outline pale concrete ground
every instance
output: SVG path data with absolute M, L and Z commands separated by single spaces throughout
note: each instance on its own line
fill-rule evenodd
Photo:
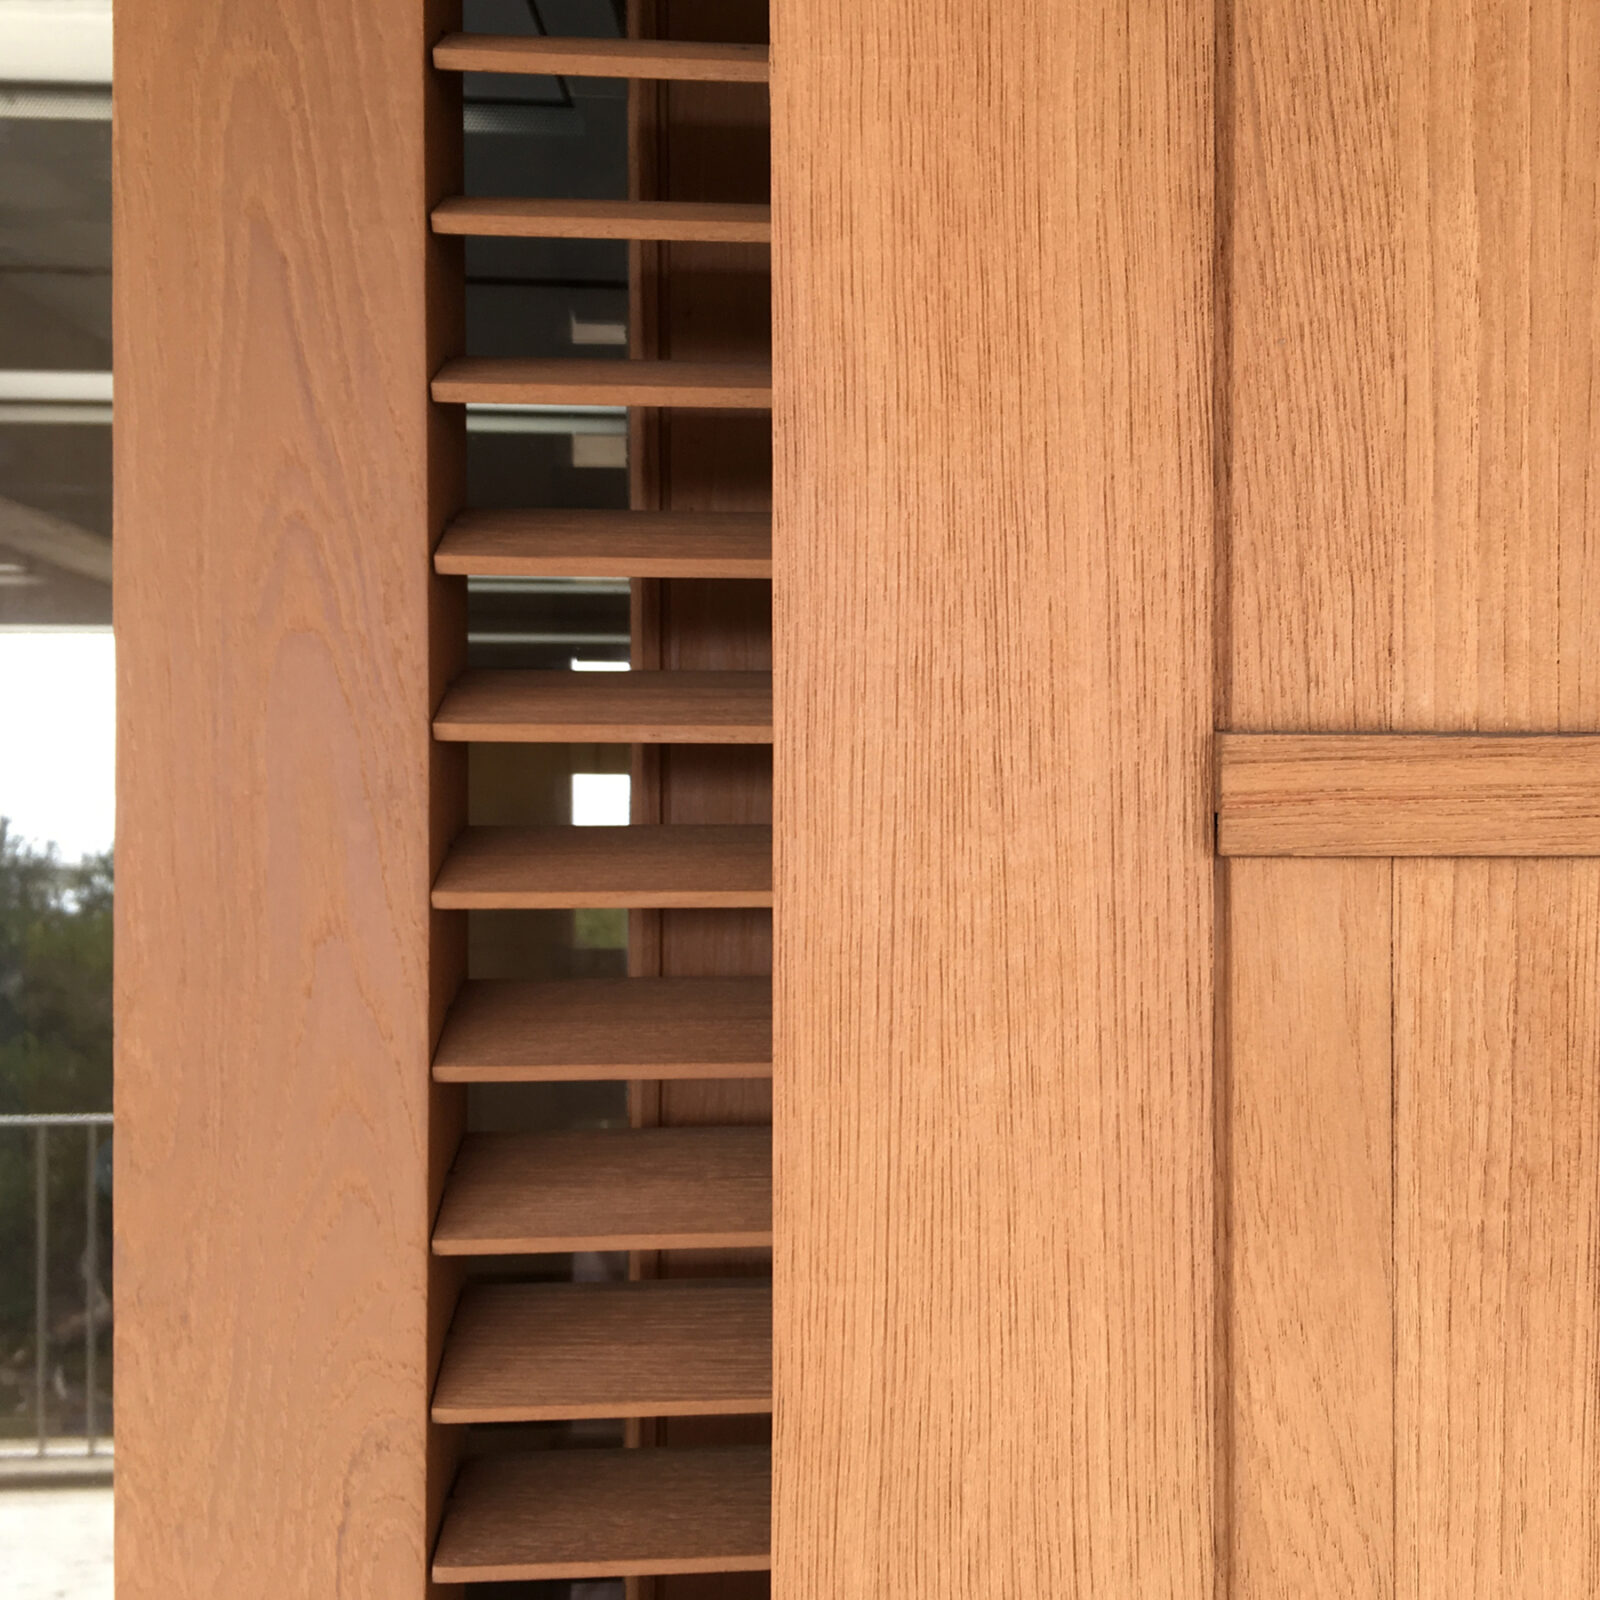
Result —
M 9 1600 L 113 1600 L 113 1493 L 111 1488 L 58 1488 L 0 1489 L 0 1592 Z

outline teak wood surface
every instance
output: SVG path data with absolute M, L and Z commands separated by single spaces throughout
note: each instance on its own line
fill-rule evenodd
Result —
M 1346 751 L 1395 751 L 1376 736 L 1471 735 L 1435 764 L 1364 759 L 1345 817 L 1317 816 L 1351 848 L 1539 850 L 1592 809 L 1590 740 L 1547 744 L 1546 735 L 1600 735 L 1600 14 L 1573 0 L 1428 0 L 1406 7 L 1237 0 L 1227 24 L 1232 78 L 1221 111 L 1226 250 L 1219 278 L 1228 316 L 1221 381 L 1228 580 L 1219 633 L 1219 726 L 1237 735 L 1358 735 Z M 1237 1600 L 1541 1599 L 1600 1593 L 1600 1429 L 1596 1425 L 1600 1111 L 1593 1073 L 1600 952 L 1595 861 L 1327 859 L 1228 862 L 1225 1280 L 1232 1285 L 1223 1357 L 1233 1456 L 1224 1532 Z M 1516 769 L 1524 804 L 1487 819 L 1481 787 Z M 1419 773 L 1427 782 L 1426 817 L 1403 789 Z
M 1527 859 L 1539 828 L 1590 826 L 1589 742 L 1600 737 L 1600 18 L 1586 0 L 1309 0 L 957 7 L 774 0 L 772 247 L 740 234 L 768 199 L 766 8 L 756 0 L 629 0 L 629 30 L 713 50 L 548 41 L 442 45 L 453 69 L 665 73 L 633 85 L 628 202 L 547 213 L 460 200 L 458 79 L 427 64 L 459 20 L 432 0 L 397 22 L 339 0 L 119 13 L 116 122 L 118 1600 L 410 1600 L 458 1581 L 627 1575 L 632 1599 L 1565 1600 L 1600 1593 L 1600 860 Z M 429 731 L 459 672 L 461 573 L 628 575 L 635 585 L 634 666 L 664 673 L 776 671 L 775 745 L 642 751 L 633 830 L 462 830 L 464 753 Z M 616 1450 L 472 1465 L 435 1551 L 455 1433 L 429 1424 L 434 1375 L 455 1306 L 456 1258 L 570 1250 L 630 1251 L 631 1293 L 751 1273 L 776 1239 L 771 1529 L 761 1419 L 662 1414 L 759 1398 L 715 1391 L 697 1312 L 669 1377 L 626 1367 L 627 1323 L 577 1339 L 571 1367 L 541 1368 L 507 1307 L 457 1349 L 477 1415 L 574 1415 L 586 1403 L 627 1412 L 632 1443 L 700 1445 L 733 1427 L 753 1442 L 730 1453 Z M 630 971 L 655 979 L 754 979 L 779 943 L 774 1038 L 758 1055 L 764 988 L 710 1021 L 686 989 L 646 992 L 682 1049 L 632 1061 L 573 1008 L 526 1050 L 526 992 L 468 989 L 433 1061 L 463 951 L 455 910 L 608 904 L 632 906 Z M 444 227 L 629 240 L 631 362 L 448 363 L 460 354 L 459 243 Z M 452 522 L 462 498 L 462 402 L 661 407 L 634 412 L 633 513 Z M 631 1130 L 460 1136 L 463 1081 L 635 1073 Z M 1391 853 L 1212 859 L 1213 795 L 1273 813 L 1274 846 Z M 1560 800 L 1557 817 L 1483 812 L 1497 762 L 1531 760 L 1511 788 Z
M 428 212 L 460 180 L 458 87 L 429 70 L 428 47 L 455 19 L 447 3 L 382 10 L 344 0 L 246 0 L 221 8 L 174 0 L 119 13 L 116 31 L 115 207 L 116 593 L 119 731 L 116 1008 L 116 1583 L 119 1600 L 278 1600 L 291 1596 L 421 1600 L 447 1460 L 426 1408 L 448 1295 L 429 1293 L 431 1215 L 455 1140 L 460 1091 L 431 1083 L 427 1065 L 461 952 L 429 907 L 428 887 L 461 814 L 462 762 L 429 739 L 428 723 L 464 631 L 452 592 L 431 570 L 430 548 L 459 499 L 460 427 L 428 402 L 428 377 L 461 341 L 453 242 L 429 237 Z
M 820 0 L 773 8 L 777 847 L 774 1588 L 780 1596 L 1210 1600 L 1214 1575 L 1211 727 L 1212 11 L 1189 0 L 1063 7 L 1026 0 L 985 8 L 978 28 L 945 7 Z
M 1600 856 L 1600 738 L 1583 736 L 1275 735 L 1223 734 L 1218 745 L 1218 850 L 1223 856 Z

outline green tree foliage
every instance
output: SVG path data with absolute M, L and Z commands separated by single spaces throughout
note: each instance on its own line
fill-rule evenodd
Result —
M 0 1113 L 104 1112 L 112 1107 L 112 856 L 108 853 L 70 864 L 15 837 L 0 817 Z M 17 1432 L 29 1419 L 20 1413 L 32 1403 L 24 1380 L 33 1360 L 35 1197 L 35 1136 L 31 1130 L 0 1129 L 0 1432 Z M 81 1323 L 85 1304 L 86 1168 L 85 1133 L 76 1127 L 50 1133 L 48 1170 L 49 1320 L 53 1331 Z M 109 1192 L 96 1195 L 100 1216 L 100 1284 L 109 1290 Z M 52 1367 L 81 1368 L 75 1342 L 62 1333 L 60 1355 L 52 1348 Z
M 13 836 L 0 817 L 0 1110 L 11 1112 L 79 1112 L 111 1109 L 112 856 L 108 853 L 65 865 L 50 851 L 36 851 Z

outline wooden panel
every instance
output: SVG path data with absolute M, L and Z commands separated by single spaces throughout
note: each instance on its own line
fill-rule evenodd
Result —
M 574 359 L 461 358 L 447 362 L 432 381 L 433 399 L 448 403 L 481 403 L 703 407 L 715 409 L 762 409 L 771 405 L 771 370 L 761 363 Z
M 770 515 L 741 513 L 478 510 L 465 512 L 454 520 L 435 552 L 436 569 L 442 573 L 517 576 L 608 576 L 654 578 L 769 578 L 771 570 Z
M 1600 23 L 1583 0 L 1420 0 L 1415 4 L 1314 5 L 1305 0 L 1237 0 L 1232 33 L 1235 79 L 1229 144 L 1231 373 L 1225 388 L 1232 444 L 1231 728 L 1245 730 L 1600 731 L 1600 412 L 1593 380 L 1600 353 Z
M 570 671 L 474 670 L 454 680 L 434 717 L 434 737 L 445 740 L 492 742 L 544 742 L 770 744 L 772 740 L 772 682 L 770 673 L 735 672 L 599 673 Z
M 948 8 L 822 0 L 774 11 L 775 522 L 781 938 L 775 991 L 778 1170 L 774 1584 L 779 1593 L 948 1600 L 983 1593 L 1197 1600 L 1213 1595 L 1213 1142 L 1210 750 L 1212 9 L 1196 3 L 993 6 L 971 30 Z
M 677 824 L 650 828 L 608 827 L 473 827 L 458 836 L 432 888 L 434 906 L 447 909 L 500 909 L 594 907 L 747 907 L 772 905 L 771 828 L 761 826 Z
M 445 70 L 545 75 L 765 83 L 769 74 L 767 50 L 754 45 L 627 39 L 530 37 L 455 33 L 443 39 L 434 47 L 434 65 Z
M 1221 392 L 1232 451 L 1222 493 L 1232 517 L 1223 727 L 1246 730 L 1539 734 L 1600 731 L 1600 538 L 1595 391 L 1600 214 L 1600 17 L 1569 0 L 1427 0 L 1410 7 L 1237 0 L 1228 39 L 1234 69 L 1222 187 L 1231 208 L 1224 287 L 1231 314 Z M 1388 1150 L 1349 1148 L 1327 1210 L 1355 1215 L 1381 1184 L 1394 1183 L 1396 1596 L 1530 1597 L 1595 1589 L 1594 1441 L 1572 1408 L 1593 1411 L 1592 1267 L 1574 1241 L 1594 1235 L 1596 1199 L 1570 1180 L 1593 1135 L 1593 1111 L 1569 1065 L 1594 1026 L 1574 987 L 1593 946 L 1577 906 L 1592 895 L 1590 862 L 1395 863 L 1392 1006 L 1396 1024 L 1394 1114 Z M 1453 840 L 1454 848 L 1583 848 L 1578 756 L 1539 773 L 1558 790 L 1554 819 L 1538 811 Z M 1317 1593 L 1372 1593 L 1349 1556 L 1354 1524 L 1334 1517 L 1320 1526 L 1329 1568 Z M 1278 1520 L 1348 1503 L 1339 1460 L 1328 1460 L 1315 1502 L 1290 1477 Z M 1280 862 L 1230 866 L 1232 883 L 1308 870 Z M 1378 1295 L 1377 1265 L 1368 1258 L 1354 1305 Z M 1289 1418 L 1278 1459 L 1306 1448 Z M 1364 1381 L 1373 1392 L 1385 1380 L 1375 1348 Z M 1371 1009 L 1388 1010 L 1373 978 L 1361 986 Z M 1550 1225 L 1529 1222 L 1536 1191 Z M 1368 844 L 1411 848 L 1413 835 Z
M 435 231 L 462 235 L 751 243 L 770 242 L 770 207 L 760 205 L 683 202 L 554 200 L 493 197 L 454 197 L 434 209 L 432 223 Z
M 449 1014 L 434 1059 L 434 1075 L 442 1081 L 489 1082 L 665 1078 L 734 1078 L 771 1076 L 771 981 L 760 978 L 655 979 L 638 978 L 535 982 L 468 982 Z
M 119 683 L 116 1017 L 117 1591 L 122 1600 L 279 1600 L 286 1595 L 415 1600 L 425 1592 L 432 1531 L 429 1472 L 448 1481 L 446 1453 L 425 1422 L 434 1351 L 426 1241 L 461 1093 L 429 1086 L 425 1063 L 461 958 L 458 940 L 428 909 L 427 886 L 459 817 L 460 755 L 431 745 L 426 724 L 461 642 L 457 597 L 431 573 L 428 552 L 459 494 L 460 424 L 427 404 L 428 376 L 460 340 L 458 247 L 426 235 L 428 210 L 460 180 L 457 86 L 427 70 L 428 43 L 456 21 L 444 3 L 389 12 L 340 0 L 248 0 L 223 8 L 175 0 L 117 18 L 115 130 L 116 606 Z
M 469 1288 L 453 1321 L 432 1403 L 435 1421 L 461 1423 L 663 1415 L 760 1413 L 771 1410 L 771 1284 L 750 1280 L 662 1282 L 630 1283 L 496 1284 Z
M 1399 1476 L 1397 1533 L 1404 1600 L 1500 1599 L 1600 1593 L 1600 1334 L 1594 1310 L 1600 1299 L 1600 1075 L 1600 863 L 1467 862 L 1397 864 L 1396 1019 Z
M 585 1449 L 473 1461 L 465 1467 L 453 1493 L 434 1559 L 434 1574 L 444 1582 L 600 1578 L 644 1574 L 758 1571 L 770 1566 L 769 1510 L 771 1453 L 757 1446 L 719 1450 L 649 1451 Z
M 1222 735 L 1218 755 L 1218 849 L 1223 856 L 1567 856 L 1600 854 L 1600 737 Z
M 1239 862 L 1229 870 L 1230 1133 L 1227 1164 L 1232 1196 L 1229 1219 L 1232 1482 L 1230 1600 L 1365 1600 L 1395 1594 L 1392 1286 L 1390 973 L 1391 869 L 1389 862 Z
M 464 1139 L 446 1187 L 433 1238 L 434 1251 L 447 1256 L 592 1250 L 722 1248 L 770 1244 L 772 1223 L 771 1136 L 769 1129 L 728 1127 L 521 1134 L 474 1134 Z

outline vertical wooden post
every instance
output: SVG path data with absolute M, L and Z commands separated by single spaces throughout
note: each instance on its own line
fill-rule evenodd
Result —
M 1199 1600 L 1213 1591 L 1212 871 L 1206 762 L 1211 726 L 1212 13 L 1191 0 L 1127 7 L 777 0 L 773 10 L 777 754 L 775 1588 L 781 1597 L 1040 1595 L 1099 1600 Z
M 459 153 L 459 107 L 428 67 L 428 45 L 450 22 L 447 2 L 381 9 L 340 0 L 247 0 L 223 8 L 176 0 L 118 14 L 116 74 L 116 616 L 119 662 L 116 1135 L 118 1590 L 121 1600 L 422 1596 L 441 1461 L 429 1486 L 427 1402 L 437 1331 L 427 1324 L 432 1199 L 455 1138 L 455 1109 L 429 1086 L 430 1046 L 461 964 L 457 931 L 428 910 L 431 875 L 461 812 L 460 766 L 430 743 L 430 711 L 461 646 L 460 599 L 431 574 L 430 546 L 459 495 L 461 436 L 427 401 L 430 371 L 458 343 L 459 279 L 426 223 Z

